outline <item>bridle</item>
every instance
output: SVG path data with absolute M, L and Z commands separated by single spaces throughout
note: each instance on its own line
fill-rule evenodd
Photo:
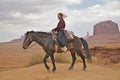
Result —
M 31 35 L 29 35 L 29 42 L 32 42 L 33 41 L 31 37 Z M 29 48 L 27 45 L 24 47 L 28 47 Z M 25 43 L 26 43 L 26 42 L 25 41 Z
M 27 48 L 31 48 L 37 45 L 37 43 L 32 44 L 30 47 Z M 37 41 L 38 43 L 46 38 L 42 38 L 44 39 L 41 39 Z M 32 41 L 33 41 L 31 38 L 29 39 Z

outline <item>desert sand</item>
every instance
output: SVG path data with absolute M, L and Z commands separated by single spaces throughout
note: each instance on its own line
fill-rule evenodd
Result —
M 57 65 L 57 69 L 56 73 L 54 73 L 46 71 L 43 64 L 38 64 L 40 65 L 31 66 L 33 67 L 23 68 L 17 69 L 6 71 L 4 71 L 0 72 L 0 79 L 3 80 L 120 80 L 120 73 L 116 71 L 110 69 L 104 68 L 101 67 L 96 65 L 90 64 L 88 64 L 88 66 L 87 71 L 83 71 L 81 65 L 82 64 L 76 64 L 74 68 L 74 70 L 70 71 L 67 70 L 67 66 L 68 68 L 69 64 L 55 64 Z
M 37 46 L 30 48 L 32 49 L 24 50 L 21 47 L 21 45 L 17 45 L 15 44 L 13 45 L 0 45 L 0 80 L 120 80 L 120 65 L 116 66 L 118 67 L 113 67 L 110 65 L 106 67 L 105 67 L 95 64 L 94 63 L 90 64 L 87 63 L 87 71 L 83 71 L 82 68 L 82 63 L 80 62 L 76 63 L 73 70 L 71 71 L 67 70 L 70 64 L 71 63 L 56 63 L 57 69 L 55 73 L 51 72 L 48 72 L 45 68 L 43 63 L 41 64 L 33 65 L 35 66 L 25 67 L 25 65 L 29 62 L 29 58 L 30 60 L 32 54 L 36 53 L 40 53 L 44 55 L 45 55 L 44 51 L 41 49 L 42 48 Z M 52 66 L 50 62 L 49 61 L 49 65 L 52 69 Z M 69 53 L 69 56 L 67 57 L 71 58 Z

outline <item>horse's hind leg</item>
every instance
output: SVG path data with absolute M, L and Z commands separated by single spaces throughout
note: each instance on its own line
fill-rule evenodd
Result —
M 80 50 L 77 50 L 78 55 L 80 56 L 83 62 L 83 70 L 86 70 L 87 65 L 86 67 L 85 57 Z
M 71 50 L 70 50 L 72 58 L 72 63 L 70 67 L 67 69 L 72 70 L 73 68 L 76 60 L 75 51 Z
M 48 71 L 49 71 L 50 68 L 49 67 L 46 62 L 46 61 L 47 60 L 49 56 L 50 55 L 46 54 L 43 61 L 45 66 Z
M 49 57 L 51 57 L 51 62 L 52 60 L 53 67 L 52 71 L 55 72 L 56 68 L 55 63 L 54 54 L 53 54 Z

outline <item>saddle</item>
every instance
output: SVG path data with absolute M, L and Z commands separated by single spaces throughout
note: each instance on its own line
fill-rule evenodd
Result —
M 62 52 L 61 47 L 57 39 L 57 32 L 53 32 L 52 35 L 52 37 L 55 42 L 55 52 L 60 53 L 64 52 L 63 51 Z M 64 33 L 68 43 L 69 43 L 74 40 L 74 33 L 71 31 L 64 30 Z
M 68 41 L 71 40 L 75 39 L 74 38 L 74 33 L 72 31 L 64 30 L 64 32 L 65 36 Z M 53 32 L 52 35 L 53 39 L 56 40 L 57 40 L 57 32 Z
M 67 40 L 71 40 L 74 39 L 74 33 L 71 31 L 64 30 L 64 33 L 67 39 Z

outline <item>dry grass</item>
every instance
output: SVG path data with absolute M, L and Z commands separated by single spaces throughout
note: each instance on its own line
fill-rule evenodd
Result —
M 28 64 L 24 66 L 28 67 L 31 66 L 42 63 L 43 61 L 44 56 L 40 54 L 33 54 L 30 59 Z
M 77 55 L 76 63 L 82 63 L 83 62 L 81 58 L 78 56 Z M 98 60 L 96 57 L 92 56 L 92 63 L 96 63 Z M 89 60 L 85 59 L 86 62 Z
M 28 63 L 24 66 L 27 67 L 33 66 L 37 64 L 43 63 L 43 61 L 44 55 L 41 53 L 36 53 L 35 55 L 35 53 L 32 55 L 31 56 Z M 62 54 L 56 54 L 55 57 L 55 62 L 58 63 L 70 63 L 71 61 L 70 57 L 69 59 L 68 56 L 65 54 L 66 55 Z M 48 64 L 50 62 L 51 64 L 51 61 L 50 56 L 47 60 Z
M 69 58 L 68 58 L 64 55 L 63 54 L 59 54 L 55 56 L 55 61 L 58 63 L 70 63 L 71 62 Z
M 35 53 L 37 54 L 33 54 L 30 59 L 28 63 L 28 64 L 25 65 L 25 67 L 27 67 L 34 66 L 34 65 L 43 63 L 43 61 L 44 55 L 40 53 Z M 55 56 L 55 62 L 58 63 L 70 63 L 71 62 L 70 58 L 66 58 L 68 57 L 63 54 L 58 54 L 56 55 Z M 48 58 L 47 62 L 51 62 L 51 60 L 52 59 Z

